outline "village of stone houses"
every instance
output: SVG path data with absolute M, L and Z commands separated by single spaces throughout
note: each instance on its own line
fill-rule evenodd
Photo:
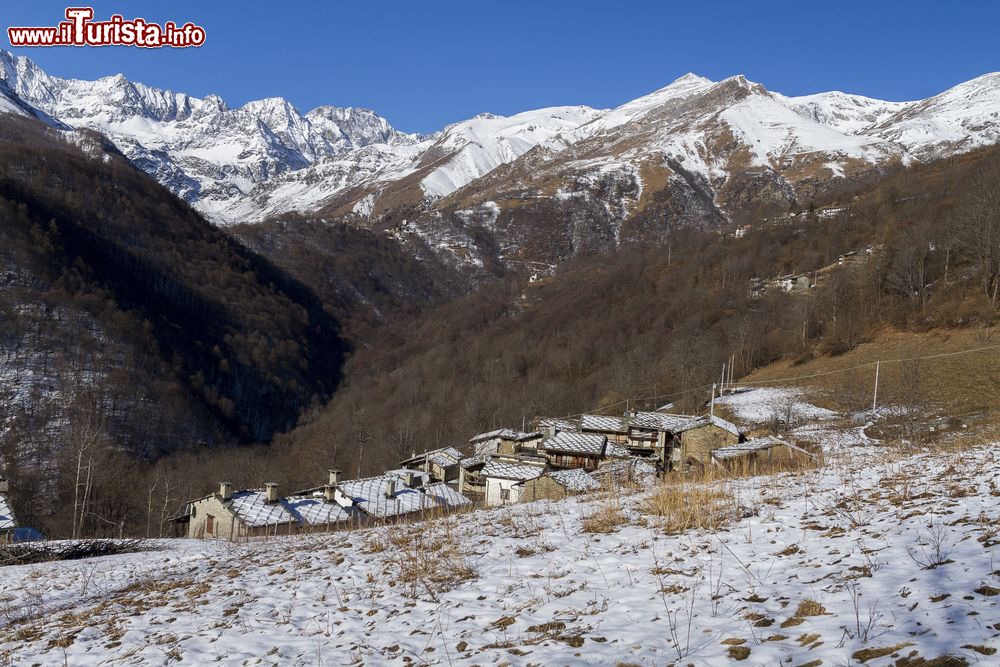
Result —
M 798 388 L 765 384 L 714 391 L 702 415 L 673 414 L 671 408 L 536 419 L 527 429 L 498 428 L 447 447 L 416 453 L 379 476 L 350 480 L 339 470 L 321 471 L 313 489 L 282 489 L 271 483 L 242 490 L 223 480 L 171 517 L 182 538 L 145 541 L 126 553 L 0 567 L 1 664 L 476 665 L 993 665 L 1000 642 L 1000 563 L 993 558 L 1000 542 L 998 453 L 994 447 L 967 444 L 965 424 L 928 447 L 904 449 L 879 439 L 878 422 L 892 417 L 893 406 L 847 415 L 815 404 Z M 9 536 L 19 528 L 6 503 L 0 498 L 0 524 Z

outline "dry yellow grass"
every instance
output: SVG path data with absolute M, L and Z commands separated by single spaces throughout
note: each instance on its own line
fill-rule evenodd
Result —
M 1000 348 L 913 362 L 898 362 L 894 360 L 957 352 L 1000 344 L 1000 330 L 990 328 L 974 329 L 937 331 L 925 334 L 882 331 L 869 342 L 841 355 L 820 357 L 800 364 L 785 360 L 757 370 L 743 378 L 742 382 L 757 382 L 790 377 L 799 377 L 841 370 L 882 360 L 879 371 L 879 403 L 898 403 L 912 400 L 915 386 L 917 399 L 949 415 L 966 415 L 1000 408 Z M 873 365 L 830 375 L 780 383 L 773 386 L 793 386 L 805 389 L 810 399 L 818 405 L 842 411 L 867 409 L 871 404 L 875 370 Z
M 461 583 L 477 576 L 476 571 L 467 563 L 467 552 L 451 520 L 445 519 L 427 524 L 425 528 L 419 529 L 404 524 L 393 527 L 386 532 L 384 540 L 381 544 L 386 555 L 387 573 L 391 574 L 393 585 L 401 585 L 410 597 L 426 596 L 436 601 L 442 593 L 450 590 Z
M 582 521 L 582 531 L 588 533 L 610 533 L 615 531 L 626 522 L 625 518 L 620 508 L 614 505 L 608 504 L 599 506 L 597 510 Z
M 736 499 L 728 485 L 700 483 L 675 484 L 668 481 L 658 486 L 645 502 L 645 511 L 660 518 L 659 525 L 666 534 L 676 534 L 695 529 L 715 530 L 723 527 L 735 519 L 737 514 Z

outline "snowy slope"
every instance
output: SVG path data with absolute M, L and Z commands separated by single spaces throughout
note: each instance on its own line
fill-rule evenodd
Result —
M 432 196 L 442 196 L 450 193 L 503 164 L 512 161 L 536 146 L 559 150 L 570 143 L 562 136 L 578 127 L 601 116 L 601 112 L 585 106 L 548 108 L 522 113 L 508 117 L 486 114 L 446 127 L 433 147 L 452 156 L 421 181 L 425 191 Z
M 987 665 L 998 642 L 997 495 L 999 458 L 994 444 L 964 451 L 888 456 L 854 428 L 830 432 L 825 441 L 828 465 L 815 471 L 718 482 L 712 487 L 735 519 L 717 530 L 665 531 L 661 518 L 648 512 L 646 491 L 610 499 L 602 494 L 457 515 L 427 523 L 246 543 L 179 540 L 159 542 L 157 551 L 83 561 L 0 568 L 7 612 L 0 619 L 0 652 L 11 664 L 263 664 L 594 665 L 736 664 L 893 665 L 901 657 L 929 659 L 950 655 Z M 621 514 L 609 533 L 585 532 L 586 520 L 608 512 Z
M 908 104 L 876 126 L 870 129 L 871 134 L 896 142 L 923 159 L 929 159 L 997 143 L 1000 139 L 1000 73 L 991 73 L 961 84 L 928 99 Z

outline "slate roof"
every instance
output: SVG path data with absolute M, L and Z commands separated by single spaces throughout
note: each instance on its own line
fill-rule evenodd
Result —
M 693 416 L 689 415 L 668 414 L 659 412 L 637 412 L 629 418 L 629 424 L 636 427 L 645 428 L 656 429 L 664 431 L 673 431 L 694 418 Z
M 568 419 L 554 418 L 543 418 L 538 421 L 538 427 L 544 430 L 553 427 L 559 431 L 578 431 L 579 429 L 578 424 Z
M 622 458 L 630 456 L 629 450 L 619 443 L 611 442 L 607 442 L 605 447 L 604 456 L 616 458 Z
M 446 468 L 457 464 L 462 457 L 462 453 L 453 447 L 445 447 L 421 453 L 407 459 L 402 463 L 407 464 L 421 465 L 426 459 L 435 465 Z
M 478 465 L 483 465 L 490 460 L 490 455 L 486 453 L 482 453 L 472 456 L 463 458 L 459 461 L 459 465 L 463 468 L 468 469 L 472 468 Z
M 462 454 L 455 448 L 449 447 L 426 453 L 427 459 L 433 464 L 443 468 L 447 468 L 458 464 L 459 460 L 462 458 Z
M 492 431 L 479 434 L 473 437 L 469 441 L 469 443 L 476 443 L 497 438 L 509 440 L 516 440 L 518 433 L 509 429 L 503 428 Z
M 396 516 L 433 509 L 437 505 L 434 501 L 426 496 L 419 490 L 399 486 L 398 479 L 396 492 L 393 498 L 389 498 L 385 495 L 389 476 L 379 477 L 355 480 L 340 486 L 360 510 L 371 516 L 382 518 Z
M 442 482 L 438 482 L 430 485 L 425 490 L 426 494 L 437 502 L 441 507 L 450 509 L 470 505 L 471 501 L 464 495 L 447 484 Z
M 18 527 L 12 512 L 8 499 L 5 495 L 0 495 L 0 530 L 12 530 Z
M 595 471 L 590 474 L 595 481 L 602 485 L 609 484 L 613 485 L 622 483 L 629 480 L 648 486 L 652 484 L 656 473 L 656 468 L 649 463 L 638 458 L 616 460 L 601 466 Z
M 561 453 L 576 454 L 592 456 L 599 456 L 603 455 L 607 438 L 602 435 L 566 432 L 558 432 L 553 436 L 541 442 L 540 448 L 546 451 Z
M 571 469 L 565 470 L 553 471 L 547 474 L 557 483 L 571 493 L 583 493 L 589 491 L 596 490 L 601 487 L 600 483 L 587 473 L 581 469 Z
M 491 460 L 486 464 L 481 473 L 482 476 L 519 481 L 525 481 L 536 478 L 542 475 L 544 471 L 544 467 L 523 464 L 498 460 Z
M 692 429 L 710 425 L 714 425 L 727 431 L 737 436 L 741 435 L 739 429 L 735 424 L 714 415 L 704 415 L 699 417 L 694 418 L 679 426 L 673 431 L 676 433 L 682 433 Z
M 285 499 L 289 510 L 297 516 L 304 525 L 322 526 L 340 523 L 349 522 L 356 518 L 356 512 L 351 508 L 345 508 L 334 502 L 327 502 L 322 494 L 305 496 L 293 496 Z
M 244 490 L 233 493 L 229 507 L 246 526 L 257 527 L 295 523 L 299 523 L 299 518 L 288 509 L 285 499 L 279 498 L 278 502 L 271 504 L 267 503 L 267 494 L 265 490 Z
M 540 437 L 542 433 L 517 431 L 507 428 L 504 428 L 480 434 L 470 439 L 468 443 L 478 443 L 497 438 L 514 441 L 522 441 Z
M 725 460 L 737 458 L 755 452 L 763 451 L 774 447 L 783 446 L 788 447 L 793 450 L 812 456 L 809 452 L 799 447 L 774 436 L 765 436 L 732 446 L 720 448 L 712 451 L 712 457 L 718 460 Z
M 396 470 L 387 472 L 379 476 L 342 482 L 339 487 L 344 494 L 351 499 L 356 507 L 371 516 L 383 518 L 430 510 L 438 507 L 437 502 L 417 488 L 406 487 L 402 476 L 406 472 L 413 472 L 417 477 L 414 483 L 422 485 L 429 481 L 429 476 L 419 471 Z M 387 484 L 391 480 L 396 481 L 396 491 L 393 499 L 386 496 Z
M 586 431 L 597 431 L 626 434 L 628 427 L 626 419 L 621 417 L 598 415 L 583 415 L 580 420 L 580 429 Z

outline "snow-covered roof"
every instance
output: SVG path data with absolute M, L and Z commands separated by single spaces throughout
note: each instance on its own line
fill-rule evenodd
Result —
M 659 412 L 636 412 L 630 417 L 629 421 L 630 425 L 642 428 L 647 428 L 656 429 L 664 431 L 672 431 L 694 418 L 692 415 L 687 415 L 671 414 Z
M 615 460 L 602 465 L 595 471 L 589 474 L 600 484 L 617 484 L 629 480 L 651 485 L 656 473 L 656 468 L 648 462 L 638 458 L 628 458 Z
M 435 465 L 445 468 L 456 465 L 463 455 L 455 447 L 444 447 L 419 454 L 405 460 L 403 463 L 408 464 L 419 464 L 426 460 Z
M 12 512 L 8 499 L 5 495 L 0 494 L 0 530 L 11 530 L 18 527 Z
M 476 435 L 468 441 L 473 444 L 499 438 L 500 439 L 514 441 L 523 441 L 541 437 L 542 433 L 517 431 L 510 429 L 504 428 Z
M 480 453 L 473 456 L 463 458 L 459 461 L 459 465 L 463 468 L 468 469 L 487 463 L 490 459 L 490 455 L 487 453 Z
M 547 474 L 557 483 L 571 493 L 581 493 L 599 489 L 601 484 L 582 469 L 570 469 L 566 470 L 553 471 Z
M 444 482 L 437 482 L 426 487 L 425 492 L 429 497 L 435 499 L 440 507 L 451 509 L 470 505 L 471 501 L 467 497 Z
M 444 449 L 432 452 L 428 452 L 426 456 L 427 460 L 432 464 L 444 468 L 450 467 L 456 465 L 462 456 L 460 452 L 453 448 L 449 447 Z
M 590 431 L 596 431 L 617 433 L 626 434 L 628 426 L 625 418 L 621 417 L 598 415 L 583 415 L 580 420 L 580 426 L 581 430 Z
M 473 437 L 469 441 L 469 443 L 476 443 L 497 438 L 508 440 L 517 440 L 518 433 L 507 428 L 503 428 L 492 431 L 479 434 Z
M 430 479 L 426 474 L 418 471 L 398 470 L 387 472 L 380 476 L 345 481 L 338 486 L 344 494 L 351 499 L 355 506 L 370 516 L 382 518 L 402 515 L 436 508 L 438 504 L 434 499 L 427 496 L 418 488 L 407 487 L 402 476 L 408 472 L 416 475 L 414 484 L 419 486 L 427 483 Z M 395 481 L 395 492 L 392 498 L 386 496 L 389 481 Z
M 621 444 L 610 441 L 608 441 L 605 446 L 604 457 L 622 458 L 630 456 L 629 450 Z
M 268 503 L 266 490 L 258 489 L 254 490 L 243 490 L 233 493 L 230 503 L 230 508 L 245 525 L 252 527 L 257 527 L 299 522 L 298 517 L 290 511 L 284 498 L 280 498 L 274 503 Z
M 732 459 L 747 455 L 754 452 L 762 451 L 776 447 L 783 446 L 807 455 L 812 456 L 809 452 L 795 445 L 774 436 L 769 435 L 751 440 L 732 446 L 720 448 L 712 451 L 711 456 L 717 460 L 725 460 Z
M 525 481 L 536 478 L 542 475 L 545 469 L 541 466 L 528 465 L 500 460 L 490 460 L 482 470 L 482 476 L 519 481 Z
M 602 456 L 607 439 L 604 435 L 567 432 L 560 431 L 553 436 L 544 440 L 539 447 L 546 451 L 565 453 Z
M 739 428 L 734 424 L 726 420 L 714 415 L 702 415 L 702 416 L 691 419 L 675 428 L 673 432 L 679 433 L 709 425 L 714 425 L 739 437 L 740 433 Z
M 289 510 L 304 524 L 318 526 L 349 522 L 355 518 L 355 513 L 353 509 L 344 507 L 334 502 L 327 502 L 322 494 L 306 495 L 285 498 Z
M 544 430 L 546 429 L 553 428 L 559 431 L 577 431 L 579 428 L 577 424 L 571 420 L 559 418 L 543 418 L 538 421 L 538 427 Z

